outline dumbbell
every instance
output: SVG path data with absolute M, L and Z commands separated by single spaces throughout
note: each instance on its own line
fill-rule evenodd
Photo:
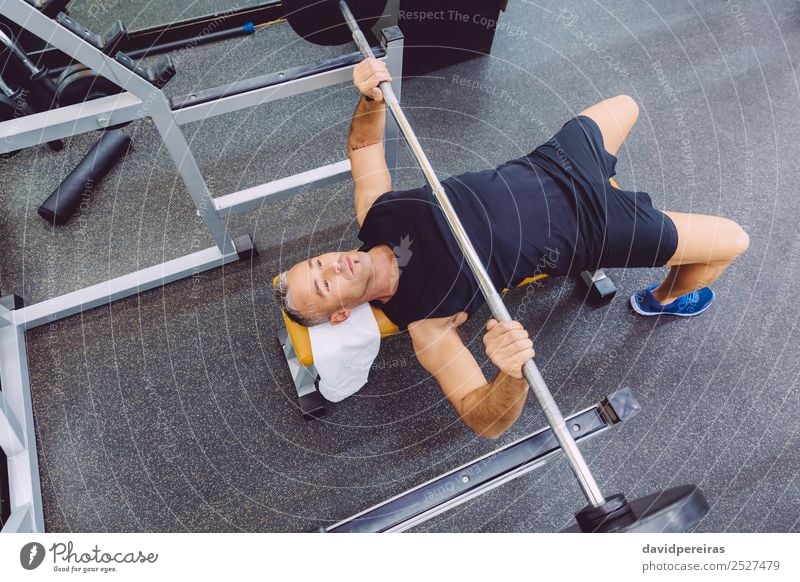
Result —
M 21 47 L 8 33 L 6 29 L 0 26 L 0 61 L 4 78 L 28 90 L 29 94 L 26 100 L 35 111 L 47 111 L 56 103 L 56 86 L 50 78 L 48 69 L 44 67 L 38 67 Z
M 588 299 L 589 303 L 595 306 L 599 306 L 607 304 L 613 299 L 617 292 L 617 288 L 613 281 L 612 281 L 601 268 L 595 271 L 583 271 L 581 274 L 581 279 L 586 286 L 589 292 Z

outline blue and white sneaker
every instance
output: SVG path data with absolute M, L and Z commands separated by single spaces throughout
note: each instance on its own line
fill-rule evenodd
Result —
M 687 294 L 666 305 L 661 305 L 652 294 L 653 290 L 658 287 L 657 283 L 643 290 L 638 291 L 631 296 L 630 302 L 633 309 L 638 313 L 644 316 L 667 315 L 672 315 L 684 317 L 696 316 L 707 310 L 713 302 L 715 296 L 713 291 L 708 286 Z

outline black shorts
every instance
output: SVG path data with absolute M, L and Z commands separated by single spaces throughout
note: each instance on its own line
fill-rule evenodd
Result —
M 673 221 L 665 214 L 653 207 L 651 198 L 648 193 L 620 190 L 612 187 L 608 180 L 615 175 L 616 157 L 605 150 L 600 129 L 594 120 L 585 116 L 577 116 L 569 121 L 546 143 L 536 149 L 531 155 L 541 162 L 543 159 L 568 176 L 578 216 L 579 236 L 584 240 L 585 268 L 592 269 L 599 267 L 661 267 L 674 255 L 678 244 L 678 233 Z

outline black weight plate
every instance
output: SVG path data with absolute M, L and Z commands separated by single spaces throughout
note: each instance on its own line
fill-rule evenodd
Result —
M 709 510 L 709 506 L 701 491 L 697 487 L 690 485 L 677 487 L 632 501 L 630 505 L 636 517 L 635 523 L 621 527 L 618 531 L 641 533 L 674 533 L 685 532 L 697 525 Z
M 701 491 L 693 485 L 684 485 L 640 498 L 629 503 L 632 513 L 616 521 L 600 525 L 596 531 L 643 533 L 674 533 L 685 532 L 697 525 L 708 511 L 709 507 Z M 581 532 L 577 524 L 563 531 L 568 532 Z
M 82 65 L 74 65 L 69 67 L 58 77 L 56 95 L 58 102 L 61 106 L 72 105 L 98 98 L 121 93 L 123 89 L 105 78 L 96 74 L 90 69 Z
M 286 7 L 288 23 L 296 33 L 310 42 L 320 45 L 341 45 L 352 41 L 352 35 L 339 8 L 338 1 L 334 0 L 286 0 L 282 3 Z M 383 14 L 388 0 L 349 0 L 348 5 L 360 27 L 365 32 L 371 29 Z

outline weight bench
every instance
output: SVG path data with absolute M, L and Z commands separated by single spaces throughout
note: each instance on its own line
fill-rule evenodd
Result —
M 314 361 L 308 328 L 293 321 L 281 310 L 285 326 L 278 334 L 278 339 L 290 370 L 297 393 L 301 412 L 306 420 L 310 420 L 324 416 L 326 401 L 318 391 L 318 384 L 319 376 L 314 366 Z M 376 319 L 381 339 L 391 336 L 399 332 L 398 326 L 391 321 L 381 309 L 371 306 L 372 311 Z M 517 287 L 525 286 L 548 277 L 546 273 L 523 280 Z M 278 279 L 277 275 L 273 280 L 274 285 Z

